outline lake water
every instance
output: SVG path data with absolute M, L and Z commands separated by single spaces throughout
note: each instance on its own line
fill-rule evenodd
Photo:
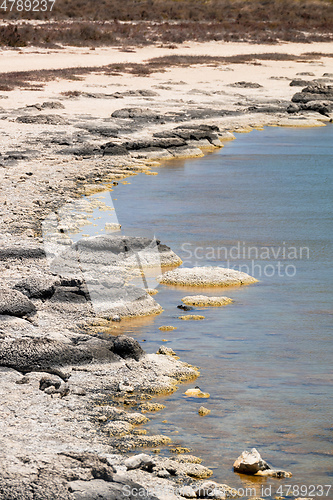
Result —
M 163 315 L 127 324 L 126 330 L 143 343 L 147 352 L 155 352 L 165 338 L 182 360 L 200 367 L 201 376 L 195 384 L 212 396 L 205 400 L 185 397 L 186 384 L 171 396 L 161 399 L 166 405 L 166 409 L 153 415 L 147 427 L 149 433 L 165 433 L 180 445 L 190 447 L 214 472 L 213 479 L 238 488 L 254 485 L 263 497 L 262 486 L 271 488 L 272 493 L 287 493 L 287 485 L 293 485 L 295 496 L 320 495 L 321 489 L 309 490 L 310 485 L 328 485 L 332 483 L 333 468 L 332 437 L 332 320 L 333 316 L 332 265 L 332 207 L 333 125 L 321 128 L 307 129 L 272 128 L 238 135 L 236 140 L 226 144 L 222 150 L 199 159 L 169 162 L 156 169 L 158 176 L 137 175 L 128 179 L 131 184 L 117 186 L 111 194 L 123 234 L 154 235 L 171 247 L 185 262 L 185 266 L 206 265 L 246 269 L 259 280 L 258 284 L 238 288 L 195 290 L 161 286 L 155 298 L 164 308 Z M 232 464 L 242 451 L 254 447 L 275 467 L 293 471 L 293 478 L 284 480 L 256 480 L 232 473 Z M 195 312 L 206 317 L 201 321 L 180 321 L 181 312 L 177 307 L 183 296 L 201 292 L 210 295 L 225 295 L 235 300 L 233 304 L 220 308 L 198 308 Z M 202 404 L 212 411 L 207 417 L 199 417 L 197 411 Z M 178 330 L 163 332 L 157 328 L 162 325 L 174 325 Z M 324 497 L 333 498 L 332 490 L 327 496 L 324 487 Z

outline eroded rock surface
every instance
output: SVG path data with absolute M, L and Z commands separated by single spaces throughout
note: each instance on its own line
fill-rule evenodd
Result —
M 5 287 L 0 287 L 0 315 L 7 315 L 20 317 L 33 315 L 36 311 L 36 308 L 32 302 L 23 294 L 19 291 L 15 290 Z

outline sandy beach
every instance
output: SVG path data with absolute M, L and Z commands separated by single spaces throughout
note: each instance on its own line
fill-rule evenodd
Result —
M 332 121 L 333 43 L 263 45 L 244 43 L 207 42 L 186 44 L 171 48 L 153 46 L 124 51 L 111 47 L 50 49 L 28 48 L 0 50 L 0 72 L 3 79 L 11 72 L 30 72 L 24 84 L 0 92 L 1 143 L 0 156 L 0 252 L 1 256 L 0 329 L 1 410 L 2 434 L 0 498 L 76 499 L 105 498 L 135 498 L 133 488 L 144 487 L 146 499 L 199 498 L 196 488 L 211 476 L 209 464 L 201 465 L 199 457 L 176 455 L 173 461 L 153 454 L 139 458 L 135 467 L 126 454 L 137 448 L 156 448 L 171 441 L 168 436 L 147 436 L 143 426 L 149 411 L 159 410 L 157 395 L 173 393 L 183 381 L 195 381 L 200 372 L 162 346 L 157 354 L 145 354 L 137 341 L 123 337 L 110 337 L 110 333 L 118 334 L 131 316 L 162 314 L 157 297 L 145 292 L 136 296 L 133 288 L 117 296 L 116 306 L 104 314 L 97 314 L 89 297 L 92 291 L 71 268 L 73 261 L 60 262 L 58 273 L 51 269 L 42 224 L 65 205 L 72 206 L 81 217 L 66 220 L 67 227 L 58 227 L 49 241 L 55 244 L 69 232 L 79 231 L 91 206 L 77 204 L 83 196 L 112 189 L 112 185 L 140 172 L 155 174 L 163 162 L 177 158 L 197 157 L 223 146 L 223 142 L 234 139 L 233 132 L 246 132 L 266 126 L 301 127 L 320 127 Z M 181 264 L 166 240 L 157 249 L 162 268 Z M 127 242 L 119 239 L 113 271 L 120 281 L 115 269 L 128 270 L 130 261 L 121 260 Z M 135 75 L 124 68 L 123 64 L 139 64 L 153 71 Z M 99 266 L 110 274 L 109 263 L 97 243 Z M 64 68 L 90 68 L 77 73 L 72 69 L 69 80 L 63 72 Z M 134 402 L 141 405 L 141 412 L 125 411 Z M 60 70 L 51 77 L 38 72 L 43 70 Z M 131 244 L 147 246 L 149 242 L 131 240 Z M 121 489 L 126 485 L 133 491 L 129 496 Z M 174 485 L 187 486 L 186 492 L 177 490 Z M 90 266 L 87 271 L 93 283 L 94 277 Z M 148 251 L 147 266 L 153 257 Z M 131 311 L 131 304 L 136 300 L 136 308 Z M 105 338 L 96 334 L 105 331 Z M 254 54 L 245 61 L 241 58 Z

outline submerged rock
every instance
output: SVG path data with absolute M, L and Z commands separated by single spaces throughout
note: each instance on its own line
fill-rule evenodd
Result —
M 205 316 L 199 315 L 183 315 L 185 316 L 180 316 L 179 319 L 184 320 L 201 320 L 205 319 Z
M 189 397 L 208 398 L 210 397 L 210 394 L 208 393 L 203 392 L 199 387 L 197 387 L 189 389 L 183 394 Z
M 160 354 L 170 356 L 176 356 L 176 353 L 170 348 L 163 346 L 161 346 L 157 352 L 157 354 Z
M 180 304 L 182 305 L 178 305 L 177 308 L 180 309 L 185 310 L 183 311 L 188 311 L 193 310 L 193 307 L 189 307 L 191 306 Z
M 214 307 L 227 305 L 233 302 L 233 300 L 227 297 L 212 297 L 200 295 L 196 296 L 187 296 L 182 299 L 182 301 L 185 304 L 200 307 L 214 306 Z
M 210 412 L 211 414 L 211 410 L 208 409 L 203 406 L 201 406 L 198 411 L 198 414 L 201 416 L 205 416 L 209 414 Z
M 253 283 L 259 281 L 245 273 L 231 269 L 216 267 L 195 267 L 193 268 L 182 268 L 167 272 L 157 278 L 160 284 L 187 286 L 222 286 L 220 287 L 235 285 L 241 285 Z

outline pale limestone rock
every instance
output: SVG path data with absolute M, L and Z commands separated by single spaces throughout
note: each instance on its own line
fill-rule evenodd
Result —
M 257 282 L 257 280 L 246 273 L 230 269 L 218 267 L 196 267 L 192 268 L 182 268 L 167 272 L 157 278 L 159 283 L 168 285 L 191 286 L 217 286 L 222 287 L 234 285 L 243 285 Z
M 216 307 L 219 306 L 223 306 L 232 303 L 233 301 L 232 299 L 224 296 L 218 297 L 211 297 L 202 295 L 199 295 L 195 296 L 187 296 L 182 299 L 183 304 L 199 307 L 203 307 L 212 306 Z

